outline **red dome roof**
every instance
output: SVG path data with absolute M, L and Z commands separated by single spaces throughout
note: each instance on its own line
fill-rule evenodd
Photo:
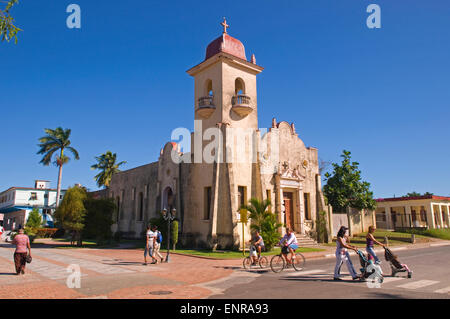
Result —
M 205 61 L 211 57 L 220 52 L 224 52 L 232 55 L 241 59 L 246 60 L 245 51 L 244 45 L 237 39 L 230 36 L 226 33 L 223 33 L 222 35 L 213 41 L 209 44 L 206 50 L 206 54 Z

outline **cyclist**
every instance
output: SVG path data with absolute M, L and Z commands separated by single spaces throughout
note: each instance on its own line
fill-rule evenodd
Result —
M 265 248 L 263 239 L 258 230 L 256 230 L 250 242 L 251 246 L 250 247 L 250 251 L 253 265 L 255 265 L 257 261 L 260 257 L 261 255 L 261 251 Z
M 279 245 L 282 246 L 282 253 L 288 265 L 292 264 L 291 260 L 287 258 L 287 254 L 291 252 L 292 259 L 295 259 L 295 255 L 294 250 L 298 248 L 298 244 L 297 239 L 294 233 L 290 228 L 286 228 L 286 233 L 282 239 L 280 240 Z

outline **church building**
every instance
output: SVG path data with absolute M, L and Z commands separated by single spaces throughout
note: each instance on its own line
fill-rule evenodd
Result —
M 325 209 L 318 164 L 318 148 L 307 147 L 297 134 L 294 124 L 283 121 L 279 122 L 274 118 L 268 129 L 260 129 L 258 125 L 257 76 L 264 68 L 256 64 L 255 55 L 247 60 L 244 45 L 237 39 L 230 36 L 227 31 L 228 26 L 224 20 L 222 34 L 207 46 L 205 60 L 187 71 L 195 83 L 195 98 L 193 110 L 195 122 L 194 132 L 190 133 L 191 151 L 183 153 L 179 143 L 169 142 L 162 148 L 158 161 L 114 174 L 106 195 L 114 198 L 118 207 L 112 231 L 119 231 L 126 237 L 141 238 L 151 218 L 158 217 L 163 210 L 171 211 L 176 208 L 176 217 L 179 221 L 179 242 L 186 246 L 224 249 L 239 247 L 242 241 L 242 228 L 238 213 L 241 205 L 248 202 L 250 198 L 270 199 L 272 211 L 283 225 L 280 231 L 280 237 L 288 226 L 298 234 L 308 236 L 314 229 L 318 212 Z M 245 239 L 250 239 L 250 221 L 245 229 Z

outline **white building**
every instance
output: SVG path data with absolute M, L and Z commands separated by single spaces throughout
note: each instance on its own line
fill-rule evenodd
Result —
M 30 212 L 35 208 L 38 208 L 47 227 L 54 227 L 52 215 L 56 207 L 56 189 L 50 189 L 50 181 L 36 180 L 34 188 L 18 187 L 12 187 L 0 193 L 0 214 L 3 214 L 3 225 L 6 230 L 13 230 L 17 229 L 21 226 L 25 226 L 27 220 Z M 65 190 L 61 190 L 60 201 L 65 194 Z

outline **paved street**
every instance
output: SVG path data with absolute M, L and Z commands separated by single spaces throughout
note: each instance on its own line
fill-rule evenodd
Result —
M 333 275 L 335 258 L 331 258 L 307 261 L 306 269 L 300 273 L 292 270 L 286 270 L 278 274 L 270 272 L 261 272 L 252 282 L 239 284 L 237 277 L 234 283 L 227 282 L 227 286 L 233 286 L 225 289 L 222 294 L 214 295 L 210 298 L 305 298 L 309 299 L 328 298 L 432 298 L 450 298 L 450 245 L 433 244 L 433 246 L 423 249 L 401 249 L 395 251 L 402 263 L 406 263 L 413 271 L 413 275 L 411 279 L 406 278 L 406 273 L 400 273 L 395 277 L 391 277 L 390 265 L 383 259 L 382 268 L 385 275 L 384 282 L 380 288 L 368 288 L 365 282 L 354 282 L 348 274 L 346 266 L 343 266 L 343 281 L 333 281 Z M 353 255 L 352 260 L 355 268 L 360 265 L 357 257 Z
M 216 298 L 449 298 L 450 284 L 450 244 L 434 243 L 430 248 L 396 250 L 401 261 L 408 264 L 414 272 L 412 279 L 406 279 L 404 273 L 399 274 L 397 279 L 387 276 L 381 288 L 368 288 L 364 282 L 353 282 L 347 274 L 342 282 L 334 282 L 331 277 L 334 266 L 334 258 L 316 259 L 309 259 L 305 270 L 301 272 L 286 270 L 279 274 L 275 274 L 269 271 L 246 271 L 241 268 L 241 260 L 215 260 L 176 255 L 171 255 L 171 263 L 143 266 L 142 261 L 142 250 L 132 249 L 82 249 L 32 248 L 33 262 L 27 266 L 27 275 L 16 277 L 13 273 L 14 266 L 12 261 L 13 247 L 3 242 L 0 246 L 0 298 L 165 298 L 188 298 L 193 299 Z M 68 265 L 79 265 L 81 272 L 81 288 L 69 288 L 66 283 L 69 273 L 67 269 Z M 382 270 L 390 272 L 388 264 L 384 261 Z M 354 255 L 353 260 L 355 266 L 360 264 Z M 344 266 L 343 275 L 347 271 Z

